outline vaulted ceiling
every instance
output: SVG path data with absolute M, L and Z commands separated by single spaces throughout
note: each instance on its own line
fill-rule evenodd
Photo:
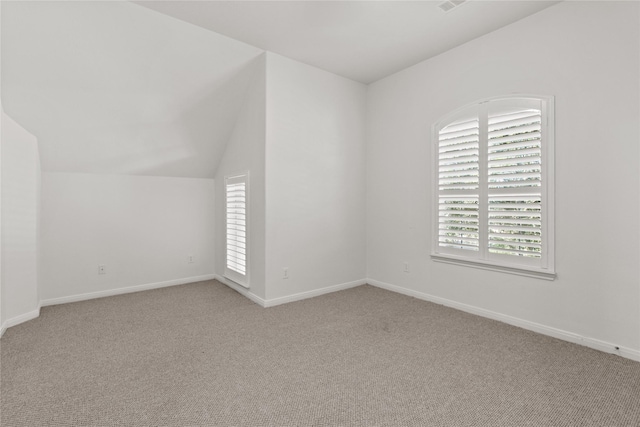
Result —
M 257 59 L 266 49 L 367 84 L 550 6 L 556 1 L 469 1 L 445 14 L 434 1 L 291 1 L 179 1 L 121 2 L 72 1 L 21 2 L 1 1 L 2 104 L 5 112 L 38 138 L 43 171 L 153 175 L 195 177 L 213 177 L 256 69 Z

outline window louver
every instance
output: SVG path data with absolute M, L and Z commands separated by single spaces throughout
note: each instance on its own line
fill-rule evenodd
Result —
M 247 206 L 246 196 L 247 192 L 247 184 L 244 177 L 236 177 L 231 179 L 227 179 L 226 188 L 226 264 L 227 270 L 234 272 L 241 276 L 245 276 L 247 271 Z

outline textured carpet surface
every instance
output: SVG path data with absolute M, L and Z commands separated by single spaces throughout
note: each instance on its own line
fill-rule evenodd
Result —
M 613 356 L 430 303 L 367 286 L 360 287 L 268 309 L 261 308 L 218 282 L 212 281 L 44 308 L 39 318 L 9 329 L 1 341 L 1 426 L 493 426 L 640 426 L 640 363 Z

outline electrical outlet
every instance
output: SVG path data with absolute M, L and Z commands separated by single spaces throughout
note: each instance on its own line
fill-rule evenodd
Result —
M 99 275 L 103 275 L 106 274 L 106 266 L 104 265 L 98 265 L 98 273 Z
M 409 273 L 410 271 L 409 262 L 404 262 L 403 265 L 403 270 L 405 273 Z
M 193 255 L 189 255 L 188 258 L 188 263 L 190 264 L 195 262 L 195 257 Z
M 283 269 L 283 279 L 288 279 L 289 277 L 289 269 L 290 268 L 286 267 L 284 268 Z

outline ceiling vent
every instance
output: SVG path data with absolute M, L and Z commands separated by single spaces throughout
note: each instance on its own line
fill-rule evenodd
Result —
M 468 0 L 447 0 L 437 5 L 439 8 L 445 12 L 448 12 L 466 2 Z

